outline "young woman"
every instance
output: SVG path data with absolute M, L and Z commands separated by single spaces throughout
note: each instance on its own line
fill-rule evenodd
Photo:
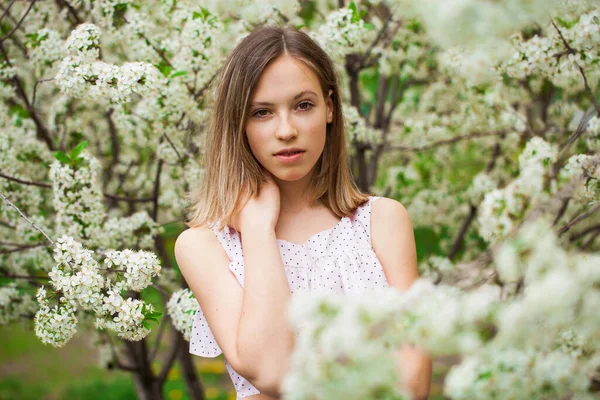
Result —
M 175 249 L 178 264 L 199 304 L 190 341 L 190 353 L 213 358 L 223 353 L 239 399 L 263 400 L 280 397 L 280 383 L 287 372 L 295 336 L 286 321 L 286 310 L 292 294 L 298 291 L 354 292 L 391 285 L 405 291 L 418 276 L 412 223 L 404 207 L 395 200 L 363 194 L 354 184 L 347 158 L 340 91 L 332 62 L 325 52 L 304 33 L 290 27 L 263 27 L 256 29 L 235 48 L 220 72 L 211 127 L 206 139 L 204 178 L 192 198 L 189 226 L 177 239 Z M 417 399 L 424 399 L 428 395 L 431 370 L 431 359 L 416 348 L 404 347 L 397 352 L 398 368 L 404 382 Z

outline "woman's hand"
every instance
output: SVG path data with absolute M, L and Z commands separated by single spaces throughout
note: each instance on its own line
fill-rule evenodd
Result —
M 249 198 L 247 193 L 242 194 L 240 201 L 241 204 L 245 204 L 239 213 L 233 216 L 229 225 L 239 232 L 243 232 L 245 229 L 258 226 L 275 229 L 279 217 L 280 205 L 280 194 L 279 189 L 271 173 L 263 168 L 263 175 L 265 180 L 261 185 L 258 195 Z

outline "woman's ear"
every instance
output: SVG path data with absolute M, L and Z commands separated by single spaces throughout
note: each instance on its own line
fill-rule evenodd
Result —
M 333 91 L 334 90 L 330 89 L 326 100 L 327 108 L 327 123 L 331 123 L 333 119 L 333 110 L 334 106 L 333 105 L 333 101 L 331 97 Z

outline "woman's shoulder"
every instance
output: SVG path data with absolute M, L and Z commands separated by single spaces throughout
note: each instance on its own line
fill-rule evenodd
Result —
M 191 249 L 205 249 L 215 247 L 220 243 L 214 233 L 213 228 L 207 225 L 197 225 L 199 226 L 190 227 L 179 234 L 175 242 L 175 254 L 188 251 Z

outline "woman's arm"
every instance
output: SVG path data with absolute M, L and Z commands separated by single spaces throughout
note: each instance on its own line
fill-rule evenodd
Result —
M 217 342 L 233 369 L 247 379 L 260 391 L 274 397 L 278 395 L 280 379 L 287 370 L 288 351 L 290 332 L 285 324 L 285 318 L 282 311 L 287 305 L 289 288 L 273 233 L 257 230 L 247 234 L 243 238 L 245 265 L 245 291 L 241 287 L 228 267 L 230 261 L 214 233 L 207 227 L 199 227 L 186 230 L 178 237 L 175 246 L 175 254 L 180 270 L 199 303 Z
M 403 205 L 395 200 L 383 197 L 373 202 L 371 212 L 371 240 L 373 248 L 382 265 L 389 285 L 405 292 L 418 277 L 416 249 L 413 229 L 410 217 Z M 408 346 L 404 346 L 396 352 L 396 363 L 403 383 L 417 400 L 427 399 L 430 388 L 432 361 L 427 353 L 419 349 Z
M 287 308 L 290 302 L 291 292 L 277 243 L 273 227 L 253 226 L 242 232 L 242 244 L 244 251 L 245 275 L 242 307 L 238 333 L 237 351 L 241 359 L 250 364 L 254 364 L 254 369 L 259 372 L 256 381 L 258 389 L 272 396 L 279 395 L 279 385 L 288 370 L 288 362 L 294 346 L 294 335 L 287 321 Z

